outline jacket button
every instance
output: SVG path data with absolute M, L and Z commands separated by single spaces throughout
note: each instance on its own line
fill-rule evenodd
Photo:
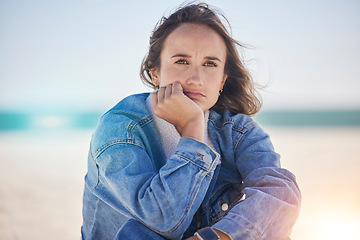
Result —
M 227 203 L 223 203 L 221 206 L 221 208 L 223 211 L 227 211 L 229 207 Z

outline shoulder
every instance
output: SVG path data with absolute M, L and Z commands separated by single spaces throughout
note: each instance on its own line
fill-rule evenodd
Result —
M 245 131 L 254 128 L 259 127 L 259 126 L 256 121 L 255 121 L 249 116 L 241 113 L 235 114 L 227 110 L 224 111 L 220 113 L 214 112 L 216 111 L 211 110 L 209 117 L 209 122 L 217 129 L 227 128 L 231 128 L 233 130 Z
M 146 105 L 146 100 L 150 93 L 143 93 L 129 96 L 125 98 L 108 111 L 101 117 L 95 130 L 92 139 L 92 146 L 94 151 L 107 145 L 118 143 L 134 143 L 136 140 L 134 135 L 138 132 L 142 131 L 141 129 L 149 123 L 153 121 L 149 111 Z
M 100 119 L 99 125 L 105 122 L 123 120 L 127 119 L 133 121 L 140 122 L 144 117 L 145 116 L 149 115 L 149 111 L 146 105 L 146 100 L 149 95 L 149 93 L 141 93 L 143 94 L 139 94 L 131 95 L 125 98 L 118 103 L 112 108 L 105 113 Z
M 118 103 L 116 105 L 103 115 L 103 117 L 114 114 L 131 116 L 136 118 L 139 116 L 148 114 L 148 110 L 146 104 L 146 100 L 148 97 L 150 93 L 140 93 L 142 94 L 137 94 L 131 95 L 125 98 Z
M 270 141 L 269 136 L 257 122 L 249 116 L 244 114 L 234 114 L 227 110 L 225 112 L 219 113 L 212 111 L 210 113 L 208 126 L 210 130 L 209 133 L 212 138 L 220 142 L 224 142 L 231 143 L 234 149 L 241 145 L 245 141 L 246 143 L 263 142 L 267 142 L 268 146 L 272 149 L 272 145 Z
M 131 121 L 134 124 L 143 124 L 144 120 L 148 118 L 150 115 L 149 111 L 146 105 L 146 100 L 150 93 L 143 93 L 129 96 L 125 98 L 108 111 L 101 117 L 97 128 L 110 128 L 114 131 L 114 128 L 120 127 L 124 124 L 128 125 Z

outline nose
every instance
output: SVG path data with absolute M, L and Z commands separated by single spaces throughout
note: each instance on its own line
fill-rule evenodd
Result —
M 203 80 L 201 72 L 201 67 L 195 66 L 191 68 L 189 73 L 188 78 L 186 82 L 186 83 L 190 85 L 192 84 L 203 85 Z

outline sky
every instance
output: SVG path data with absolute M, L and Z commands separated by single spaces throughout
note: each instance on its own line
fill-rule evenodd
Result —
M 57 110 L 82 111 L 106 111 L 127 95 L 149 91 L 141 82 L 139 75 L 140 64 L 147 51 L 149 37 L 154 27 L 163 15 L 167 16 L 184 1 L 170 0 L 151 1 L 79 0 L 50 1 L 42 0 L 26 1 L 24 0 L 0 1 L 0 110 L 25 111 Z M 264 102 L 263 109 L 287 110 L 360 109 L 360 2 L 356 0 L 321 0 L 287 1 L 231 0 L 225 1 L 214 0 L 206 2 L 222 10 L 231 25 L 233 37 L 249 47 L 242 51 L 245 64 L 251 72 L 255 81 L 265 87 L 260 93 Z

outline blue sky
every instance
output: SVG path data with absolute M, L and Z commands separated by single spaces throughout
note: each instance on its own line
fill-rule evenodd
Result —
M 94 110 L 104 111 L 129 94 L 148 91 L 142 84 L 138 76 L 140 65 L 148 47 L 149 36 L 156 23 L 163 15 L 167 15 L 184 1 L 113 1 L 97 0 L 69 1 L 14 0 L 0 2 L 0 110 L 44 110 L 48 109 L 71 110 Z M 262 85 L 268 85 L 262 93 L 265 109 L 360 109 L 360 2 L 353 0 L 336 1 L 332 0 L 304 1 L 287 1 L 283 0 L 269 1 L 250 0 L 246 1 L 232 0 L 226 1 L 214 0 L 206 2 L 221 9 L 230 21 L 234 37 L 241 42 L 253 46 L 243 52 L 246 63 L 253 74 L 254 79 Z

